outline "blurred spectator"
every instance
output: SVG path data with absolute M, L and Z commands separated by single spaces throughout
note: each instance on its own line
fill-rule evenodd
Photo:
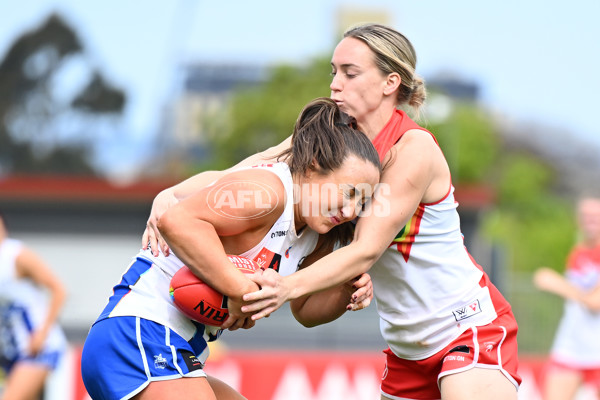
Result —
M 66 348 L 66 342 L 63 332 L 57 324 L 57 318 L 65 300 L 65 290 L 62 284 L 42 259 L 20 241 L 8 237 L 4 217 L 0 212 L 0 364 L 6 375 L 0 400 L 32 400 L 40 398 L 48 375 L 57 365 Z
M 568 258 L 565 276 L 545 267 L 537 270 L 534 276 L 534 284 L 540 289 L 560 296 L 566 300 L 564 311 L 552 347 L 544 385 L 544 400 L 569 400 L 574 398 L 583 383 L 592 384 L 600 397 L 600 218 L 600 197 L 583 197 L 577 204 L 577 221 L 580 234 L 580 239 L 573 248 Z

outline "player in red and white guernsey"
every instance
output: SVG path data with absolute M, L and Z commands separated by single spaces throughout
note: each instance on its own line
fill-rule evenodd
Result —
M 249 312 L 260 311 L 253 318 L 259 318 L 272 312 L 284 302 L 324 289 L 367 271 L 372 275 L 382 334 L 388 344 L 386 369 L 381 386 L 383 399 L 448 400 L 497 400 L 517 399 L 517 389 L 521 381 L 517 371 L 517 324 L 509 305 L 465 249 L 448 165 L 433 135 L 412 121 L 398 106 L 406 103 L 416 108 L 423 102 L 425 94 L 422 80 L 414 72 L 416 58 L 413 47 L 403 35 L 385 26 L 371 24 L 351 29 L 335 49 L 331 63 L 334 77 L 331 86 L 331 96 L 344 111 L 356 118 L 359 129 L 369 136 L 380 154 L 384 168 L 380 189 L 370 207 L 359 219 L 352 242 L 293 275 L 284 278 L 265 272 L 254 280 L 262 287 L 260 291 L 244 296 L 244 300 L 258 302 L 242 309 Z
M 367 271 L 373 275 L 374 293 L 381 318 L 381 331 L 389 345 L 386 371 L 382 383 L 382 398 L 409 400 L 515 400 L 521 379 L 518 374 L 517 323 L 508 304 L 464 247 L 448 164 L 433 135 L 412 121 L 399 107 L 407 105 L 417 110 L 425 100 L 424 82 L 415 72 L 416 56 L 413 46 L 402 34 L 388 27 L 376 24 L 368 24 L 347 31 L 335 50 L 331 62 L 332 70 L 331 97 L 343 111 L 355 118 L 359 129 L 367 135 L 375 145 L 383 162 L 382 189 L 358 221 L 353 242 L 292 275 L 284 278 L 269 272 L 252 275 L 263 290 L 244 296 L 244 300 L 257 302 L 242 308 L 257 319 L 270 314 L 285 302 L 331 287 Z M 156 228 L 156 221 L 165 210 L 201 188 L 219 172 L 212 171 L 199 174 L 163 192 L 155 199 L 143 238 L 155 250 L 169 248 Z M 272 157 L 290 144 L 288 140 L 249 159 Z M 239 323 L 232 316 L 222 327 L 234 326 Z
M 308 256 L 316 257 L 331 249 L 337 240 L 344 240 L 343 229 L 357 214 L 379 180 L 381 165 L 376 151 L 367 137 L 347 124 L 348 119 L 333 101 L 324 98 L 313 101 L 304 108 L 294 130 L 291 148 L 280 156 L 280 162 L 232 171 L 195 195 L 178 204 L 163 215 L 160 222 L 161 231 L 173 250 L 167 255 L 142 249 L 116 286 L 104 310 L 90 330 L 82 352 L 82 375 L 86 388 L 93 399 L 136 399 L 140 400 L 195 397 L 207 400 L 238 400 L 244 397 L 218 379 L 208 377 L 202 369 L 208 355 L 206 327 L 190 319 L 177 309 L 169 295 L 169 280 L 184 264 L 203 281 L 228 297 L 228 311 L 240 324 L 234 328 L 254 326 L 254 321 L 240 312 L 242 294 L 259 288 L 248 277 L 233 266 L 226 254 L 242 255 L 282 275 L 292 275 Z M 352 295 L 361 297 L 368 304 L 372 294 L 369 275 L 363 274 L 356 279 L 349 280 L 357 289 L 345 284 L 298 302 L 295 315 L 300 322 L 308 325 L 333 321 L 346 311 Z M 311 307 L 317 301 L 320 307 Z
M 577 204 L 577 220 L 580 239 L 569 254 L 565 276 L 547 267 L 539 268 L 534 275 L 534 282 L 538 288 L 559 295 L 566 300 L 563 315 L 557 330 L 550 356 L 550 361 L 544 381 L 544 400 L 571 400 L 575 397 L 580 387 L 585 383 L 593 387 L 600 396 L 600 311 L 600 197 L 593 195 L 584 195 Z

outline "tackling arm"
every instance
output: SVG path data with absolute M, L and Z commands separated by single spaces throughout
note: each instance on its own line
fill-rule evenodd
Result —
M 254 312 L 253 319 L 259 319 L 273 312 L 286 301 L 295 299 L 340 285 L 363 273 L 367 272 L 387 248 L 396 235 L 412 216 L 434 180 L 437 186 L 442 181 L 445 189 L 427 195 L 443 197 L 440 193 L 446 193 L 449 180 L 445 162 L 439 149 L 428 133 L 421 131 L 417 134 L 405 137 L 394 146 L 392 160 L 387 163 L 381 179 L 381 184 L 367 208 L 361 215 L 356 227 L 354 240 L 348 245 L 337 250 L 317 261 L 313 264 L 289 276 L 280 278 L 270 275 L 263 279 L 255 274 L 257 284 L 262 287 L 260 291 L 244 295 L 243 300 L 253 303 L 241 308 L 245 312 Z
M 368 274 L 363 274 L 348 282 L 333 288 L 310 295 L 301 297 L 290 302 L 291 310 L 296 320 L 306 327 L 312 327 L 330 322 L 338 318 L 349 310 L 357 310 L 365 308 L 370 304 L 373 295 L 371 278 Z M 318 246 L 316 250 L 309 256 L 305 260 L 301 267 L 304 268 L 334 250 L 332 245 L 327 247 L 323 246 Z M 351 302 L 354 296 L 356 302 Z

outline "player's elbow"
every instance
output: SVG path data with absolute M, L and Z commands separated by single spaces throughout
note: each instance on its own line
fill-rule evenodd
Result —
M 307 311 L 308 307 L 306 305 L 307 298 L 295 300 L 290 302 L 290 309 L 295 319 L 303 326 L 307 328 L 311 328 L 322 324 L 322 322 L 317 321 L 311 313 Z
M 67 290 L 65 286 L 62 282 L 59 282 L 56 293 L 60 307 L 62 308 L 66 302 L 67 298 L 68 298 L 68 294 Z
M 294 317 L 300 324 L 306 328 L 311 328 L 332 322 L 341 316 L 345 311 L 345 309 L 340 311 L 331 309 L 318 304 L 317 305 L 307 306 L 305 303 L 300 306 L 296 305 L 292 302 L 290 307 Z
M 381 256 L 381 252 L 376 249 L 377 248 L 371 247 L 370 249 L 365 251 L 363 255 L 364 262 L 370 266 L 374 264 L 379 258 Z
M 306 328 L 312 328 L 318 326 L 323 324 L 313 321 L 299 321 L 303 327 L 304 326 Z
M 323 321 L 312 318 L 307 318 L 300 313 L 301 314 L 294 314 L 295 319 L 304 327 L 307 328 L 312 328 L 323 324 L 328 322 L 330 321 Z
M 173 237 L 177 230 L 178 225 L 181 228 L 179 221 L 181 220 L 180 214 L 182 213 L 176 208 L 178 207 L 173 207 L 165 212 L 158 220 L 157 227 L 161 235 L 167 240 Z
M 314 327 L 318 325 L 315 321 L 308 320 L 303 318 L 300 316 L 295 316 L 296 320 L 304 327 L 306 328 L 310 328 Z
M 378 248 L 371 243 L 367 243 L 367 241 L 363 241 L 358 243 L 357 244 L 357 248 L 354 265 L 358 267 L 357 273 L 367 273 L 374 263 L 378 260 L 382 253 Z

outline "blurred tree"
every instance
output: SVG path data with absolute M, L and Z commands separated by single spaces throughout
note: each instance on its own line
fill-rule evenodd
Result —
M 448 161 L 454 181 L 458 183 L 483 183 L 499 157 L 500 139 L 493 123 L 484 110 L 469 102 L 455 102 L 450 115 L 442 121 L 432 124 L 424 124 L 430 131 L 434 133 Z
M 572 206 L 569 198 L 556 195 L 552 189 L 556 184 L 556 173 L 551 166 L 530 155 L 513 152 L 504 156 L 497 166 L 494 174 L 497 178 L 495 185 L 498 197 L 498 207 L 488 214 L 485 223 L 486 230 L 495 241 L 502 244 L 504 249 L 509 249 L 509 261 L 516 271 L 531 271 L 540 266 L 545 265 L 562 270 L 568 253 L 575 239 L 575 227 Z
M 558 177 L 553 165 L 536 155 L 505 144 L 492 117 L 475 103 L 464 101 L 454 101 L 451 113 L 442 122 L 426 125 L 436 136 L 448 160 L 455 185 L 474 184 L 491 187 L 496 194 L 496 202 L 491 210 L 483 215 L 482 224 L 489 239 L 505 250 L 507 265 L 512 271 L 531 271 L 541 265 L 546 265 L 561 269 L 574 239 L 575 229 L 569 198 L 557 195 L 553 190 L 557 185 Z
M 118 113 L 122 111 L 125 101 L 125 97 L 123 92 L 117 89 L 111 87 L 99 73 L 95 71 L 92 78 L 87 86 L 71 103 L 73 107 L 92 113 Z
M 82 44 L 73 30 L 57 15 L 51 15 L 40 27 L 24 34 L 15 41 L 0 64 L 0 144 L 0 173 L 36 173 L 95 174 L 94 169 L 89 160 L 91 140 L 94 129 L 89 121 L 110 114 L 114 115 L 123 111 L 125 96 L 122 90 L 110 86 L 97 71 L 91 72 L 91 78 L 85 87 L 79 88 L 80 92 L 67 96 L 60 84 L 62 69 L 75 55 L 83 52 Z M 67 141 L 65 136 L 71 136 Z
M 235 92 L 229 107 L 223 114 L 213 117 L 222 121 L 228 121 L 226 125 L 216 122 L 207 124 L 207 129 L 217 131 L 206 133 L 214 139 L 211 144 L 211 156 L 199 166 L 199 170 L 210 168 L 221 169 L 228 168 L 248 156 L 279 143 L 291 134 L 296 119 L 302 108 L 311 100 L 317 97 L 330 95 L 328 89 L 331 77 L 328 73 L 330 69 L 330 60 L 323 58 L 310 61 L 305 67 L 295 67 L 284 65 L 275 67 L 271 72 L 270 79 L 262 86 L 250 88 L 243 88 Z

